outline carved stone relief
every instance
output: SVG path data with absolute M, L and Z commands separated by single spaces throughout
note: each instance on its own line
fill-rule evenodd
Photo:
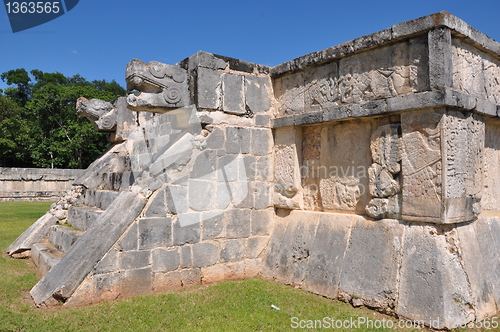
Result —
M 438 221 L 441 215 L 442 195 L 442 178 L 441 132 L 443 111 L 437 111 L 431 110 L 426 112 L 422 111 L 415 111 L 401 114 L 402 132 L 402 166 L 404 181 L 402 194 L 403 196 L 403 203 L 402 210 L 403 218 L 419 221 Z
M 484 188 L 482 200 L 482 210 L 491 210 L 500 211 L 500 198 L 498 193 L 500 192 L 500 122 L 496 121 L 486 122 L 485 131 L 485 142 L 484 165 L 484 175 L 483 186 Z
M 301 128 L 294 127 L 278 128 L 275 133 L 275 171 L 274 206 L 287 209 L 301 209 L 303 206 L 303 196 L 301 184 L 300 165 L 302 158 L 302 132 Z
M 277 116 L 280 116 L 327 109 L 345 104 L 367 102 L 372 100 L 397 96 L 425 90 L 428 88 L 428 70 L 426 44 L 419 38 L 415 38 L 407 42 L 387 46 L 353 55 L 315 68 L 281 77 L 275 80 L 275 96 L 278 101 Z
M 452 51 L 453 63 L 453 88 L 471 95 L 485 99 L 496 104 L 500 104 L 500 60 L 475 48 L 458 38 L 454 38 Z
M 401 147 L 400 124 L 385 124 L 378 127 L 371 136 L 371 141 L 370 146 L 373 163 L 368 170 L 369 184 L 369 191 L 372 198 L 366 207 L 366 213 L 370 216 L 377 219 L 386 218 L 400 218 L 401 203 L 399 198 L 401 189 L 398 174 L 401 169 Z
M 370 138 L 372 127 L 376 126 L 377 120 L 361 121 L 345 121 L 334 125 L 326 126 L 322 129 L 320 164 L 320 168 L 317 172 L 320 178 L 319 187 L 322 209 L 329 210 L 352 211 L 363 213 L 370 198 L 367 170 L 371 164 L 370 145 Z

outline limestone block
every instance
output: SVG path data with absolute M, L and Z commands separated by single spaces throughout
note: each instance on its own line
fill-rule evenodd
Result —
M 264 251 L 269 241 L 269 236 L 255 236 L 257 237 L 252 237 L 247 240 L 246 254 L 246 257 L 251 258 L 256 258 L 260 256 L 263 251 Z
M 223 237 L 224 233 L 224 210 L 217 210 L 215 211 L 211 211 L 203 212 L 201 217 L 202 227 L 202 240 L 212 239 L 220 237 Z
M 379 127 L 372 133 L 370 146 L 373 162 L 378 164 L 385 168 L 390 172 L 394 174 L 399 173 L 401 169 L 400 160 L 401 162 L 401 140 L 398 132 L 401 128 L 399 124 L 387 124 Z
M 273 142 L 272 133 L 270 129 L 251 129 L 251 138 L 252 154 L 259 156 L 267 155 L 272 153 Z
M 275 153 L 274 174 L 275 178 L 274 203 L 275 207 L 279 207 L 283 208 L 292 209 L 302 208 L 303 204 L 302 197 L 300 170 L 300 165 L 302 157 L 302 135 L 301 128 L 297 127 L 276 128 L 275 135 Z
M 486 88 L 485 84 L 486 80 L 485 76 L 486 72 L 484 69 L 483 60 L 483 54 L 474 47 L 464 42 L 457 38 L 452 38 L 452 57 L 453 65 L 452 82 L 454 89 L 477 97 L 481 97 L 485 99 L 489 99 L 489 96 L 485 94 Z M 498 83 L 494 85 L 498 86 Z
M 495 121 L 487 121 L 485 127 L 485 144 L 484 165 L 483 194 L 481 204 L 483 210 L 495 210 L 500 211 L 500 200 L 498 197 L 498 193 L 500 190 L 500 170 L 500 125 Z
M 186 186 L 178 185 L 172 185 L 168 185 L 165 193 L 166 197 L 167 205 L 168 212 L 175 214 L 179 214 L 187 212 L 189 207 L 186 197 L 187 197 L 187 190 Z
M 239 164 L 242 162 L 240 156 L 229 155 L 225 155 L 218 159 L 217 170 L 217 180 L 221 182 L 226 182 L 237 181 L 238 177 Z
M 205 150 L 200 153 L 195 159 L 193 164 L 192 169 L 189 175 L 191 179 L 210 180 L 216 180 L 216 176 L 217 174 L 216 170 L 217 162 L 216 157 L 217 159 L 216 153 L 217 154 L 216 150 Z
M 226 152 L 230 154 L 236 154 L 241 153 L 245 154 L 250 152 L 250 147 L 251 137 L 249 128 L 237 127 L 226 127 Z
M 296 72 L 298 73 L 285 75 L 274 80 L 273 84 L 275 96 L 279 103 L 278 110 L 278 116 L 302 113 L 304 109 L 305 98 L 304 94 L 305 88 L 304 89 L 305 80 L 303 72 Z
M 254 114 L 267 112 L 271 106 L 271 101 L 270 97 L 271 93 L 271 82 L 269 77 L 261 77 L 245 75 L 245 105 L 248 110 Z
M 208 135 L 205 140 L 204 147 L 211 149 L 222 149 L 224 148 L 225 138 L 225 132 L 223 128 L 215 127 Z
M 94 294 L 96 302 L 99 301 L 110 301 L 114 300 L 118 298 L 120 294 L 120 287 L 122 275 L 121 273 L 108 273 L 106 274 L 99 274 L 94 276 L 92 281 L 93 283 Z
M 267 128 L 271 127 L 271 116 L 267 114 L 257 114 L 254 118 L 255 126 L 260 127 L 267 127 Z
M 191 268 L 193 263 L 192 262 L 192 246 L 190 245 L 184 245 L 180 247 L 181 259 L 181 268 Z
M 164 217 L 167 213 L 166 200 L 165 196 L 166 186 L 163 186 L 162 188 L 155 192 L 153 196 L 149 199 L 149 203 L 144 213 L 144 217 Z
M 250 236 L 251 222 L 251 209 L 232 209 L 225 212 L 226 236 L 227 239 L 236 238 L 245 238 Z
M 121 279 L 120 290 L 120 297 L 122 298 L 134 296 L 139 295 L 143 295 L 148 294 L 152 292 L 152 273 L 151 268 L 145 268 L 139 269 L 129 270 L 124 272 Z
M 102 274 L 112 272 L 119 270 L 118 261 L 118 253 L 116 249 L 113 248 L 98 262 L 93 271 L 94 274 Z
M 143 218 L 139 219 L 138 223 L 139 235 L 139 250 L 147 249 L 151 249 L 155 247 L 163 245 L 166 246 L 170 246 L 172 243 L 172 222 L 171 218 L 166 217 L 162 218 Z
M 180 256 L 178 250 L 176 249 L 167 250 L 163 248 L 156 248 L 151 251 L 151 255 L 152 269 L 153 272 L 166 272 L 175 270 L 179 267 L 180 263 Z
M 285 216 L 286 214 L 282 215 L 281 213 L 285 210 L 278 210 L 279 213 L 277 217 L 275 217 L 274 226 L 273 230 L 270 236 L 269 242 L 265 251 L 265 258 L 262 271 L 264 277 L 269 278 L 274 278 L 275 272 L 276 274 L 276 269 L 279 265 L 280 254 L 280 249 L 286 229 L 288 222 Z
M 272 201 L 272 195 L 271 191 L 272 189 L 271 185 L 267 182 L 254 182 L 253 184 L 254 198 L 254 206 L 252 206 L 256 209 L 265 209 L 273 206 Z
M 200 241 L 200 213 L 194 212 L 190 213 L 185 213 L 177 215 L 177 219 L 174 219 L 173 228 L 173 245 L 182 245 L 190 243 L 196 243 Z
M 189 205 L 192 210 L 197 211 L 207 211 L 213 209 L 214 206 L 216 206 L 217 188 L 217 183 L 214 181 L 210 181 L 190 179 L 188 188 L 189 198 Z
M 225 240 L 221 241 L 220 261 L 223 262 L 240 261 L 245 257 L 246 239 L 235 239 L 231 240 Z
M 252 210 L 251 215 L 251 235 L 254 236 L 265 235 L 269 235 L 272 228 L 272 224 L 274 215 L 274 212 L 270 210 Z
M 231 74 L 224 74 L 222 87 L 223 91 L 223 106 L 222 108 L 224 112 L 232 114 L 241 115 L 246 113 L 245 105 L 244 84 L 244 76 Z
M 51 226 L 56 225 L 57 219 L 48 212 L 40 218 L 33 224 L 10 245 L 6 250 L 7 254 L 12 255 L 27 250 L 31 250 L 32 245 L 36 243 L 41 242 L 45 236 L 49 233 Z
M 343 292 L 359 296 L 367 306 L 380 308 L 392 306 L 392 302 L 397 300 L 398 273 L 401 260 L 404 226 L 395 220 L 386 219 L 376 222 L 360 219 L 352 229 L 348 247 L 346 251 L 340 277 L 340 288 Z
M 172 290 L 178 290 L 182 288 L 182 284 L 181 275 L 179 271 L 173 271 L 165 273 L 153 273 L 153 280 L 152 287 L 155 292 L 162 292 Z
M 211 242 L 201 242 L 195 244 L 192 246 L 193 264 L 194 267 L 203 267 L 213 265 L 219 261 L 220 251 L 219 247 L 215 244 Z
M 480 115 L 469 113 L 442 109 L 423 112 L 410 112 L 402 114 L 403 141 L 403 153 L 402 157 L 403 173 L 403 197 L 402 210 L 403 218 L 407 220 L 424 221 L 442 223 L 453 223 L 473 220 L 480 211 L 484 144 L 484 119 Z
M 115 247 L 116 249 L 120 251 L 124 251 L 137 250 L 138 248 L 138 238 L 139 240 L 138 231 L 138 223 L 134 222 L 125 233 L 125 234 Z
M 305 85 L 309 88 L 305 89 L 304 95 L 305 101 L 305 110 L 308 112 L 321 110 L 322 111 L 326 110 L 339 105 L 340 101 L 340 94 L 338 82 L 338 62 L 332 62 L 306 72 L 305 81 Z
M 389 199 L 385 198 L 372 198 L 368 204 L 366 208 L 366 211 L 367 215 L 376 219 L 381 219 L 386 217 L 388 213 L 389 207 Z
M 474 318 L 473 302 L 470 295 L 469 282 L 463 269 L 456 245 L 455 236 L 451 234 L 444 235 L 437 233 L 434 227 L 421 225 L 411 225 L 405 232 L 403 255 L 399 291 L 399 297 L 396 312 L 399 316 L 413 320 L 440 321 L 433 328 L 441 329 L 446 328 L 453 328 L 466 323 Z
M 392 196 L 400 191 L 400 186 L 398 182 L 393 178 L 393 176 L 387 169 L 376 163 L 373 163 L 368 170 L 369 182 L 369 191 L 371 196 L 381 198 Z
M 456 228 L 458 237 L 463 268 L 467 276 L 470 288 L 470 292 L 474 306 L 476 319 L 481 320 L 487 317 L 495 316 L 496 310 L 493 288 L 489 280 L 486 262 L 480 246 L 478 242 L 482 242 L 486 239 L 478 239 L 475 229 L 473 224 L 468 224 L 461 227 Z M 481 217 L 476 223 L 485 222 Z
M 278 252 L 267 253 L 276 257 L 276 263 L 273 276 L 278 280 L 301 284 L 304 280 L 312 251 L 313 242 L 319 218 L 319 214 L 314 212 L 298 211 L 292 211 L 287 219 L 288 225 L 281 241 Z
M 319 220 L 318 227 L 311 246 L 309 262 L 304 280 L 304 289 L 332 298 L 336 298 L 337 296 L 341 270 L 344 263 L 344 255 L 347 248 L 348 241 L 352 224 L 360 217 L 337 214 L 321 214 Z M 344 264 L 350 264 L 349 261 Z
M 151 252 L 148 250 L 142 250 L 138 251 L 134 251 L 120 252 L 118 255 L 120 269 L 126 270 L 131 269 L 145 268 L 150 265 L 150 256 Z
M 367 170 L 371 164 L 370 142 L 372 128 L 377 124 L 370 121 L 364 121 L 352 120 L 323 128 L 321 136 L 320 169 L 318 171 L 320 179 L 319 188 L 322 207 L 327 210 L 356 211 L 363 213 L 368 202 L 371 198 L 368 191 L 369 184 Z
M 225 278 L 225 264 L 217 264 L 215 265 L 209 266 L 201 268 L 202 282 L 203 283 L 213 283 L 223 281 Z
M 216 70 L 209 69 L 200 67 L 198 70 L 198 76 L 197 81 L 198 93 L 197 97 L 198 97 L 197 105 L 199 108 L 216 109 L 221 109 L 222 87 L 222 73 Z
M 452 85 L 452 74 L 453 69 L 452 58 L 452 43 L 451 30 L 447 27 L 438 27 L 429 31 L 428 36 L 429 60 L 429 73 L 430 89 L 443 89 Z
M 195 269 L 184 270 L 180 271 L 180 274 L 182 282 L 183 287 L 186 287 L 193 286 L 201 284 L 201 272 L 199 268 L 193 268 Z

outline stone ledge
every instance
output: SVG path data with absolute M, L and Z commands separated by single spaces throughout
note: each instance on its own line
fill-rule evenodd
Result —
M 372 101 L 361 104 L 352 104 L 336 107 L 321 111 L 316 111 L 280 117 L 276 118 L 272 120 L 272 128 L 277 128 L 297 125 L 308 125 L 346 119 L 372 116 L 403 111 L 421 109 L 439 107 L 447 107 L 456 108 L 460 110 L 473 111 L 480 114 L 490 116 L 500 116 L 500 105 L 496 105 L 486 100 L 468 95 L 454 90 L 446 90 L 444 91 L 429 91 L 413 94 Z
M 394 25 L 390 28 L 340 44 L 324 50 L 311 53 L 273 67 L 270 72 L 273 77 L 296 71 L 313 65 L 317 65 L 358 52 L 363 51 L 392 42 L 424 33 L 435 27 L 447 27 L 459 35 L 468 39 L 477 46 L 489 53 L 500 56 L 500 43 L 496 41 L 475 29 L 462 20 L 445 11 L 434 14 Z

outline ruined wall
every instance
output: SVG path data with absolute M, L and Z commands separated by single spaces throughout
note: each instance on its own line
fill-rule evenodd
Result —
M 54 200 L 63 195 L 66 191 L 70 189 L 73 182 L 84 170 L 64 169 L 44 169 L 22 168 L 0 168 L 0 201 L 23 200 Z
M 500 83 L 495 77 L 500 57 L 500 45 L 448 13 L 444 12 L 396 25 L 387 29 L 271 68 L 201 52 L 175 65 L 132 60 L 125 70 L 128 90 L 138 90 L 127 98 L 107 106 L 107 113 L 94 120 L 99 130 L 111 115 L 116 119 L 114 146 L 74 182 L 81 186 L 55 204 L 55 208 L 67 206 L 68 199 L 78 196 L 81 203 L 67 207 L 67 222 L 83 232 L 59 259 L 44 259 L 52 244 L 39 241 L 44 237 L 61 250 L 65 245 L 57 242 L 71 232 L 58 226 L 49 212 L 7 249 L 12 256 L 32 249 L 34 260 L 48 272 L 30 292 L 37 305 L 51 305 L 60 300 L 68 307 L 208 282 L 259 275 L 357 305 L 364 305 L 408 319 L 438 322 L 435 328 L 451 328 L 495 314 L 500 300 L 498 270 L 500 199 L 497 194 L 499 150 L 498 94 Z M 93 114 L 93 101 L 80 100 L 83 114 Z

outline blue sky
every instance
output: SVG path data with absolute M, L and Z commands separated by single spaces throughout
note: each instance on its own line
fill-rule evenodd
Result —
M 114 80 L 124 86 L 125 65 L 134 57 L 147 62 L 154 60 L 170 64 L 178 62 L 200 50 L 266 65 L 273 66 L 308 53 L 324 49 L 358 37 L 384 29 L 398 23 L 444 10 L 464 20 L 472 26 L 500 42 L 500 28 L 499 23 L 500 1 L 346 1 L 318 1 L 314 0 L 294 1 L 196 1 L 80 0 L 77 6 L 66 14 L 50 22 L 22 32 L 12 33 L 4 5 L 0 9 L 0 73 L 16 68 L 37 69 L 47 72 L 60 72 L 68 76 L 79 74 L 89 80 L 99 79 Z M 5 84 L 0 81 L 0 88 L 5 88 Z

